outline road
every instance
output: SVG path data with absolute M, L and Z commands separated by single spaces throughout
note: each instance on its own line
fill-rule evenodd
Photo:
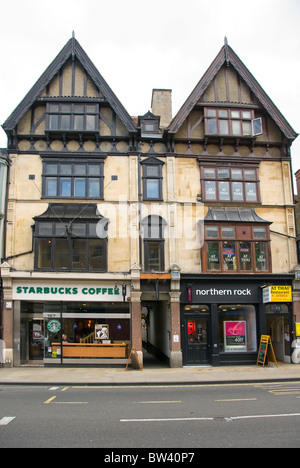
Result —
M 123 449 L 129 453 L 132 448 L 157 450 L 165 448 L 174 453 L 188 448 L 197 453 L 201 448 L 246 447 L 300 447 L 300 382 L 207 385 L 107 387 L 85 386 L 56 387 L 38 386 L 0 386 L 0 448 L 35 447 L 68 448 L 95 447 L 104 449 L 103 456 L 113 457 L 113 449 Z

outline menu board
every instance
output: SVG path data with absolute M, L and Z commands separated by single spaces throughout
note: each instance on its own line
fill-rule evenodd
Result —
M 268 335 L 261 335 L 260 345 L 259 347 L 257 361 L 257 365 L 262 363 L 264 367 L 266 359 L 266 358 L 268 354 L 268 350 L 270 350 L 270 353 L 269 360 L 273 359 L 277 367 L 277 363 L 274 351 L 271 340 L 271 337 Z

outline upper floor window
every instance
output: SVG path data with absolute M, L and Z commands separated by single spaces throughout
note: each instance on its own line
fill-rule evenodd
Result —
M 150 200 L 154 201 L 163 199 L 162 180 L 162 166 L 164 163 L 156 158 L 150 158 L 142 162 L 143 170 L 143 196 L 144 200 Z
M 62 103 L 56 102 L 47 104 L 47 131 L 59 131 L 66 132 L 70 131 L 79 132 L 94 132 L 99 130 L 99 108 L 98 104 L 93 103 L 67 103 L 69 102 Z
M 204 271 L 209 272 L 228 272 L 239 273 L 266 272 L 270 272 L 270 256 L 269 227 L 264 225 L 255 226 L 239 224 L 210 224 L 205 226 L 205 242 L 202 250 L 203 254 L 203 263 Z
M 258 168 L 248 167 L 219 167 L 213 166 L 211 167 L 201 167 L 202 200 L 208 202 L 216 201 L 217 202 L 238 202 L 255 203 L 260 202 L 258 172 Z
M 159 216 L 155 215 L 151 215 L 144 219 L 142 223 L 144 230 L 144 267 L 145 271 L 164 271 L 164 227 L 166 224 L 164 220 Z
M 210 135 L 227 135 L 245 137 L 250 137 L 253 135 L 252 126 L 252 122 L 254 118 L 254 110 L 232 108 L 232 109 L 209 108 L 205 108 L 205 134 Z
M 142 136 L 147 137 L 151 136 L 155 138 L 159 136 L 159 117 L 154 115 L 149 111 L 143 116 L 139 118 L 141 128 L 141 132 Z
M 71 160 L 52 159 L 43 161 L 43 177 L 42 192 L 44 197 L 53 198 L 78 198 L 99 199 L 103 199 L 103 161 L 94 160 L 82 162 Z
M 35 218 L 35 269 L 47 271 L 106 271 L 107 243 L 106 235 L 104 232 L 107 228 L 107 219 L 96 215 L 96 205 L 83 206 L 78 204 L 62 205 L 51 204 L 46 212 L 42 215 Z M 99 227 L 99 221 L 103 220 L 103 226 Z M 85 218 L 91 215 L 90 219 Z

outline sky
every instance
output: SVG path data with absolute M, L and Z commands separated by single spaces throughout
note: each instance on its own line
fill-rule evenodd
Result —
M 1 25 L 0 30 L 0 124 L 2 125 L 37 80 L 75 32 L 75 37 L 131 116 L 144 115 L 151 107 L 152 88 L 172 89 L 173 117 L 181 107 L 222 47 L 226 36 L 229 44 L 260 84 L 296 132 L 300 133 L 300 37 L 300 0 L 253 0 L 247 3 L 243 0 L 87 0 L 12 0 L 8 2 L 2 0 L 0 6 Z M 292 169 L 294 174 L 300 167 L 300 134 L 292 146 Z M 0 127 L 0 147 L 5 148 L 7 144 L 6 133 Z

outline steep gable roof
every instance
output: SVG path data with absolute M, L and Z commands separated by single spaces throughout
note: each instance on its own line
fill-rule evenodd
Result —
M 67 43 L 41 76 L 2 126 L 5 131 L 10 131 L 14 129 L 20 120 L 45 88 L 69 59 L 70 57 L 74 58 L 76 57 L 91 79 L 107 100 L 128 130 L 130 132 L 136 132 L 137 128 L 126 110 L 113 92 L 74 36 L 67 42 Z
M 225 39 L 225 44 L 220 51 L 210 66 L 183 105 L 171 122 L 168 129 L 170 133 L 176 133 L 183 123 L 207 88 L 224 64 L 228 66 L 231 65 L 248 86 L 270 116 L 276 123 L 286 138 L 294 140 L 298 135 L 293 129 L 263 89 L 233 50 L 227 43 Z

